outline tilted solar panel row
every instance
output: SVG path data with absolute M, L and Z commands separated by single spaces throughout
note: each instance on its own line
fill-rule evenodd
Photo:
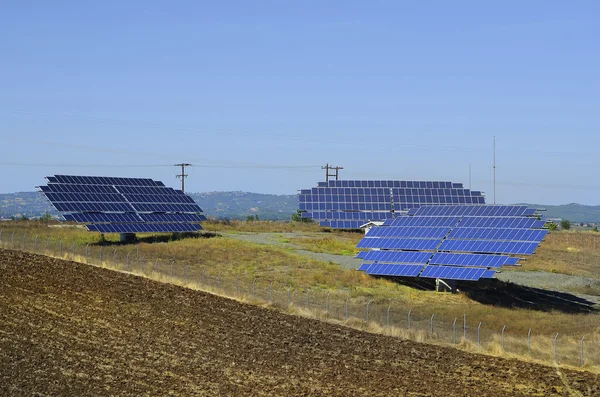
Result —
M 539 244 L 536 242 L 503 242 L 483 240 L 444 240 L 439 248 L 439 251 L 448 251 L 461 252 L 482 253 L 503 254 L 526 255 L 532 255 Z
M 440 243 L 440 239 L 419 239 L 397 238 L 363 238 L 356 247 L 359 248 L 370 248 L 391 249 L 414 250 L 435 250 Z
M 518 241 L 541 242 L 547 234 L 549 230 L 538 230 L 516 229 L 515 228 L 507 229 L 479 228 L 460 228 L 460 227 L 452 230 L 447 238 L 450 239 L 463 239 L 486 240 L 511 241 Z
M 383 250 L 373 250 L 371 251 L 361 252 L 356 256 L 367 261 L 396 263 L 421 263 L 425 264 L 432 256 L 432 252 L 414 252 Z
M 456 183 L 445 181 L 409 181 L 387 180 L 331 180 L 327 182 L 319 182 L 317 186 L 324 187 L 324 186 L 331 187 L 385 187 L 418 188 L 463 188 L 463 183 Z
M 78 176 L 62 175 L 55 175 L 53 179 L 48 178 L 51 183 L 53 182 L 65 184 L 80 184 L 103 185 L 116 185 L 139 186 L 164 186 L 162 183 L 158 184 L 151 179 L 145 178 L 133 178 L 111 177 Z
M 366 222 L 362 221 L 321 221 L 320 226 L 324 227 L 328 227 L 342 229 L 358 229 Z
M 309 211 L 388 211 L 388 212 L 392 210 L 392 203 L 346 203 L 342 202 L 328 203 L 320 202 L 322 203 L 299 203 L 299 209 Z
M 191 197 L 184 195 L 145 195 L 123 194 L 127 202 L 136 203 L 162 203 L 185 204 L 195 204 L 195 201 Z
M 394 227 L 414 227 L 418 226 L 425 227 L 453 227 L 457 225 L 460 221 L 462 217 L 422 217 L 404 216 L 400 216 L 386 223 L 388 225 Z
M 423 265 L 415 264 L 364 264 L 358 269 L 366 272 L 371 275 L 403 276 L 410 277 L 416 277 L 421 271 L 424 267 Z
M 444 253 L 437 253 L 429 260 L 429 264 L 455 266 L 470 266 L 494 268 L 499 268 L 506 265 L 516 265 L 519 258 L 507 256 L 483 254 L 466 254 Z
M 409 215 L 420 216 L 452 216 L 460 214 L 460 216 L 467 217 L 472 216 L 501 217 L 505 216 L 509 217 L 524 216 L 528 209 L 528 206 L 515 206 L 493 205 L 487 205 L 485 206 L 423 206 L 418 209 L 409 211 Z
M 419 275 L 419 277 L 428 278 L 438 278 L 442 279 L 455 280 L 476 281 L 480 279 L 484 274 L 489 273 L 487 268 L 474 268 L 470 267 L 466 268 L 441 266 L 427 266 Z
M 134 208 L 131 205 L 123 203 L 66 203 L 54 202 L 53 204 L 57 211 L 62 212 L 135 212 Z
M 460 227 L 496 228 L 508 228 L 531 229 L 539 229 L 544 227 L 546 221 L 540 221 L 535 218 L 517 217 L 464 217 L 457 226 Z
M 371 229 L 367 234 L 368 237 L 389 237 L 400 238 L 404 237 L 419 238 L 436 238 L 441 239 L 447 235 L 452 230 L 448 227 L 397 227 L 391 226 L 389 227 L 376 227 Z
M 382 220 L 387 219 L 393 215 L 391 213 L 381 212 L 343 212 L 313 212 L 312 214 L 304 213 L 303 212 L 302 217 L 307 218 L 311 218 L 316 221 L 317 220 L 362 220 L 366 221 L 371 220 Z

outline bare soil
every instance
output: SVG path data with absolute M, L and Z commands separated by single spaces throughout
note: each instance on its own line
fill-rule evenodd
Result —
M 340 326 L 288 315 L 272 309 L 258 307 L 204 293 L 91 266 L 8 250 L 0 250 L 0 396 L 137 396 L 141 395 L 232 396 L 522 396 L 600 395 L 600 376 L 585 372 L 562 370 L 524 362 L 480 355 L 363 332 Z

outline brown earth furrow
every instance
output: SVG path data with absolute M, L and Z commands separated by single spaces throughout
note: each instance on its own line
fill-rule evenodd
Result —
M 183 288 L 81 264 L 7 250 L 0 250 L 0 374 L 0 395 L 98 396 L 103 395 L 291 396 L 495 396 L 600 395 L 600 377 L 591 373 L 556 369 L 534 364 L 468 353 L 453 349 L 411 342 L 290 315 Z

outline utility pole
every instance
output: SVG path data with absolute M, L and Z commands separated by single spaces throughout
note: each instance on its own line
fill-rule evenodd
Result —
M 494 135 L 493 140 L 493 200 L 494 206 L 496 203 L 496 140 Z
M 326 171 L 326 182 L 328 182 L 330 176 L 333 177 L 335 177 L 335 181 L 339 179 L 339 170 L 343 169 L 343 167 L 339 166 L 332 166 L 327 163 L 326 165 L 321 167 L 321 169 L 325 169 Z M 335 174 L 330 174 L 330 170 L 335 170 Z
M 181 167 L 181 174 L 177 174 L 176 176 L 177 178 L 181 178 L 181 189 L 183 193 L 184 191 L 184 185 L 185 185 L 184 181 L 188 174 L 185 174 L 185 167 L 188 166 L 192 166 L 192 164 L 186 163 L 178 163 L 180 164 L 176 164 L 173 166 Z

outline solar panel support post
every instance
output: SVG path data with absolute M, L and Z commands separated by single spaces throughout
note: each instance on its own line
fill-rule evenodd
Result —
M 181 174 L 177 174 L 176 176 L 177 178 L 181 178 L 181 182 L 182 186 L 181 188 L 182 192 L 184 192 L 185 182 L 184 182 L 186 177 L 189 175 L 185 174 L 185 167 L 193 166 L 191 165 L 193 164 L 185 163 L 180 163 L 173 166 L 176 166 L 181 167 Z

